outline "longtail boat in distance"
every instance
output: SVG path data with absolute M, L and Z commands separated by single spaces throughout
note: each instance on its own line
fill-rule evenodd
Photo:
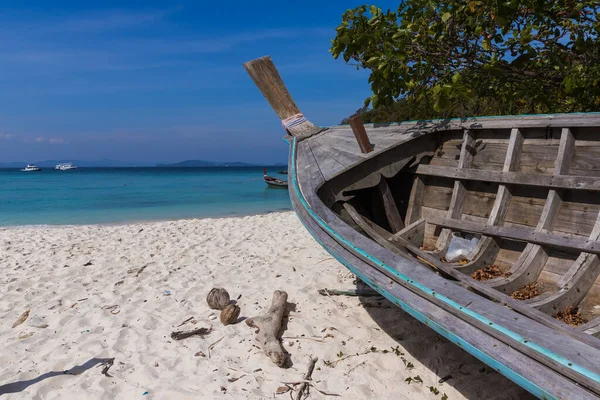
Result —
M 263 177 L 265 182 L 269 187 L 278 188 L 288 188 L 288 182 L 275 177 L 269 176 L 266 171 L 266 168 L 263 168 Z
M 269 57 L 262 57 L 243 65 L 281 120 L 291 146 L 289 160 L 290 196 L 297 215 L 316 241 L 364 282 L 417 319 L 541 399 L 590 399 L 600 395 L 600 247 L 600 114 L 567 114 L 469 118 L 364 125 L 354 117 L 347 126 L 316 127 L 298 109 Z

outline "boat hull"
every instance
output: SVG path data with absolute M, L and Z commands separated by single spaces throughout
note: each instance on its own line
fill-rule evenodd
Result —
M 320 244 L 353 273 L 402 309 L 540 398 L 581 399 L 598 398 L 600 392 L 600 317 L 595 317 L 592 308 L 600 307 L 600 199 L 596 192 L 600 192 L 600 114 L 569 114 L 471 118 L 405 122 L 364 126 L 356 116 L 350 126 L 317 127 L 302 114 L 288 92 L 269 56 L 246 62 L 244 67 L 279 117 L 290 141 L 290 199 L 301 221 Z M 463 262 L 454 262 L 457 239 L 468 232 L 467 242 L 476 243 L 475 248 L 458 248 Z
M 267 185 L 267 186 L 271 188 L 286 189 L 288 188 L 288 183 L 281 183 L 269 181 L 265 180 L 265 182 Z
M 557 372 L 547 366 L 562 357 L 546 349 L 534 357 L 519 351 L 518 347 L 528 340 L 522 336 L 499 325 L 501 331 L 491 335 L 479 328 L 485 324 L 494 325 L 485 312 L 463 315 L 457 310 L 462 307 L 450 298 L 445 302 L 440 303 L 444 290 L 439 281 L 447 281 L 436 275 L 430 276 L 424 275 L 416 286 L 413 274 L 398 274 L 397 266 L 403 264 L 412 270 L 420 264 L 406 258 L 402 259 L 383 248 L 375 248 L 371 241 L 350 227 L 335 213 L 326 206 L 317 193 L 326 182 L 316 164 L 309 161 L 309 143 L 300 143 L 300 155 L 296 154 L 298 144 L 294 139 L 289 167 L 292 175 L 290 193 L 294 207 L 305 226 L 323 247 L 373 288 L 429 326 L 523 387 L 540 398 L 593 398 L 592 394 L 564 376 L 564 371 Z M 455 330 L 451 327 L 434 327 L 442 310 L 449 313 L 453 325 L 464 323 L 475 327 L 476 335 Z M 567 373 L 594 386 L 594 373 L 588 370 L 581 377 L 572 371 Z M 425 309 L 412 306 L 409 301 L 414 295 L 427 300 Z M 488 342 L 493 336 L 505 345 L 494 344 L 495 348 L 503 348 L 502 352 L 492 355 Z M 499 357 L 510 349 L 515 353 L 503 361 Z M 530 371 L 534 362 L 539 370 L 535 374 Z M 432 320 L 425 317 L 427 311 L 436 316 Z M 399 286 L 404 288 L 388 292 L 389 287 Z M 297 170 L 305 172 L 298 179 Z M 475 341 L 478 334 L 481 342 Z M 549 382 L 560 382 L 557 386 Z M 557 333 L 556 340 L 562 336 Z M 589 371 L 591 378 L 585 376 Z M 303 193 L 309 197 L 304 198 Z

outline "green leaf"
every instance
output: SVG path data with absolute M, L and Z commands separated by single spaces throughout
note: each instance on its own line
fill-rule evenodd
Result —
M 377 6 L 373 5 L 371 5 L 370 8 L 370 12 L 373 16 L 374 15 L 378 14 L 378 10 Z
M 481 45 L 483 49 L 483 50 L 488 51 L 491 49 L 491 45 L 490 41 L 486 39 L 487 40 L 483 40 Z
M 452 77 L 452 82 L 456 84 L 457 83 L 460 81 L 461 76 L 459 72 L 456 72 Z
M 571 93 L 571 92 L 573 88 L 573 80 L 571 76 L 566 76 L 563 81 L 566 93 Z
M 375 108 L 379 105 L 379 99 L 377 95 L 375 94 L 374 93 L 371 97 L 371 101 L 373 105 L 374 109 Z
M 338 40 L 340 43 L 345 44 L 347 45 L 351 43 L 352 41 L 350 37 L 346 35 L 338 37 Z
M 366 62 L 368 65 L 369 63 L 369 65 L 374 63 L 378 61 L 379 59 L 379 57 L 377 56 L 372 56 L 374 57 L 370 57 Z
M 451 13 L 447 12 L 442 15 L 442 22 L 446 23 L 452 16 Z

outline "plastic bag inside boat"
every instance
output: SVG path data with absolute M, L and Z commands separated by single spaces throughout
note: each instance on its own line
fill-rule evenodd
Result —
M 466 234 L 462 235 L 456 232 L 452 234 L 448 249 L 445 257 L 448 262 L 457 262 L 463 260 L 468 260 L 468 257 L 473 250 L 476 246 L 478 242 L 478 238 L 472 235 Z

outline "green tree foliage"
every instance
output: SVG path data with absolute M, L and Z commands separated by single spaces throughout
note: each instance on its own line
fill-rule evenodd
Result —
M 574 0 L 476 1 L 404 0 L 396 12 L 384 12 L 376 6 L 361 6 L 344 13 L 330 50 L 335 58 L 341 57 L 348 63 L 371 71 L 369 79 L 373 95 L 365 101 L 365 106 L 372 105 L 373 110 L 360 109 L 358 113 L 374 118 L 395 116 L 396 120 L 462 116 L 585 111 L 600 111 L 600 45 L 598 41 L 600 1 Z

